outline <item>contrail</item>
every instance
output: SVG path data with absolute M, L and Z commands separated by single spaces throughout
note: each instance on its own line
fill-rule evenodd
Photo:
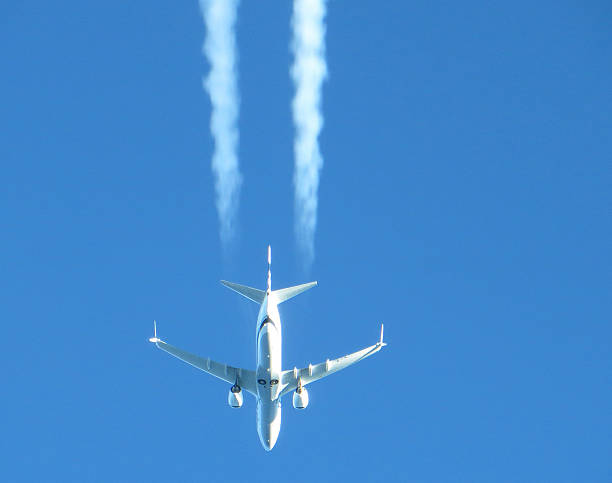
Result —
M 207 32 L 203 47 L 203 51 L 210 65 L 210 71 L 203 84 L 211 99 L 212 109 L 210 127 L 215 146 L 212 161 L 212 167 L 215 177 L 216 205 L 220 224 L 220 237 L 223 244 L 227 244 L 232 239 L 239 198 L 239 191 L 242 180 L 239 168 L 237 155 L 238 135 L 237 122 L 239 107 L 239 98 L 237 89 L 236 56 L 236 45 L 234 28 L 239 0 L 200 0 L 200 6 L 206 26 Z
M 321 110 L 321 91 L 322 83 L 328 73 L 325 58 L 325 26 L 324 21 L 326 10 L 325 0 L 294 0 L 294 6 L 292 22 L 293 31 L 292 48 L 294 60 L 291 70 L 291 75 L 295 85 L 295 94 L 292 104 L 293 118 L 296 131 L 294 144 L 295 162 L 294 178 L 295 194 L 295 229 L 298 245 L 303 252 L 307 268 L 314 259 L 314 238 L 317 220 L 317 214 L 319 175 L 323 162 L 318 143 L 318 137 L 323 125 L 323 118 Z

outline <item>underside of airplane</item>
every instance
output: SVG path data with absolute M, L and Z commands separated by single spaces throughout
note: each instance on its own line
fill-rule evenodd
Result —
M 254 395 L 257 402 L 257 427 L 260 440 L 264 448 L 269 451 L 274 447 L 280 431 L 281 415 L 280 399 L 286 394 L 293 393 L 293 407 L 297 409 L 305 409 L 309 402 L 309 395 L 305 386 L 354 364 L 378 352 L 386 345 L 383 341 L 383 328 L 381 324 L 380 339 L 376 344 L 336 359 L 328 359 L 317 364 L 310 364 L 306 367 L 283 370 L 281 366 L 282 342 L 282 327 L 277 305 L 317 285 L 317 281 L 278 290 L 271 290 L 271 250 L 268 246 L 268 277 L 266 291 L 222 280 L 222 284 L 260 306 L 256 327 L 256 370 L 235 367 L 187 352 L 163 341 L 157 337 L 157 328 L 154 322 L 154 337 L 148 339 L 159 348 L 185 362 L 232 385 L 228 394 L 228 404 L 233 408 L 240 408 L 243 403 L 242 389 Z

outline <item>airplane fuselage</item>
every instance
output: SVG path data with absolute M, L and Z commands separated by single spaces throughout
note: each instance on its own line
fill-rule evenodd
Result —
M 261 305 L 257 321 L 256 332 L 256 351 L 257 359 L 256 363 L 257 391 L 257 428 L 260 440 L 266 450 L 271 450 L 275 444 L 280 431 L 281 421 L 281 402 L 278 396 L 281 390 L 282 360 L 282 328 L 277 304 L 273 293 L 269 291 Z
M 256 344 L 256 370 L 236 367 L 193 354 L 165 342 L 157 337 L 157 327 L 154 321 L 154 335 L 148 340 L 162 350 L 183 361 L 232 385 L 228 394 L 228 404 L 233 408 L 240 408 L 243 403 L 242 389 L 255 396 L 257 404 L 256 415 L 257 430 L 262 445 L 268 452 L 276 445 L 281 425 L 281 397 L 293 392 L 293 406 L 300 411 L 308 406 L 308 392 L 305 386 L 362 360 L 378 352 L 384 345 L 382 324 L 379 342 L 363 349 L 333 360 L 327 359 L 323 362 L 298 369 L 282 371 L 282 329 L 278 305 L 317 285 L 317 281 L 271 291 L 271 250 L 268 246 L 268 272 L 267 287 L 266 291 L 222 280 L 222 284 L 259 305 L 255 336 Z

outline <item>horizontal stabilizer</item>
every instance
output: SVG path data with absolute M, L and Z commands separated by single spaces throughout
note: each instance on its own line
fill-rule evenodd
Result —
M 238 284 L 222 280 L 221 279 L 221 283 L 225 286 L 247 298 L 259 304 L 261 304 L 265 298 L 266 292 L 261 290 Z
M 276 297 L 277 304 L 279 304 L 319 284 L 315 281 L 308 283 L 291 287 L 273 291 L 273 293 Z

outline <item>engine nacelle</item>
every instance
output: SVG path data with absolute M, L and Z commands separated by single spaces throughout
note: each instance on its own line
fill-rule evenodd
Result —
M 306 388 L 300 387 L 293 393 L 293 407 L 296 409 L 305 409 L 308 405 L 309 401 L 309 397 L 308 392 Z
M 241 387 L 237 385 L 231 386 L 228 396 L 228 404 L 233 408 L 240 408 L 243 403 L 243 397 Z

